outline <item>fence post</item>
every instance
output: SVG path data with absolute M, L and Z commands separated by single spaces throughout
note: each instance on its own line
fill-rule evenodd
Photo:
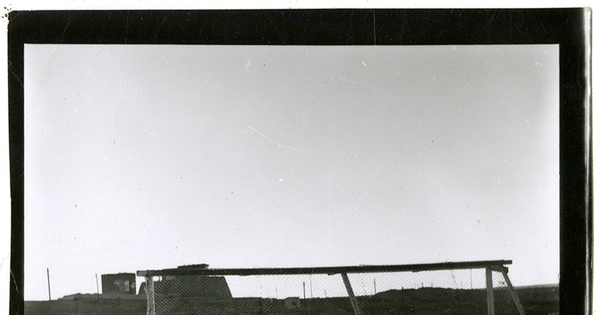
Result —
M 151 276 L 146 275 L 145 280 L 146 278 L 146 287 L 145 287 L 147 302 L 147 315 L 156 315 L 155 306 L 155 302 L 153 277 Z
M 508 268 L 503 266 L 502 265 L 501 271 L 503 275 L 505 281 L 507 285 L 507 289 L 508 289 L 519 312 L 520 315 L 525 315 L 525 313 L 517 294 L 508 276 L 507 272 Z
M 494 293 L 493 288 L 492 270 L 491 266 L 487 266 L 486 269 L 486 279 L 487 297 L 487 301 L 488 315 L 494 315 L 495 313 Z
M 355 296 L 348 277 L 346 272 L 342 273 L 341 274 L 342 278 L 349 296 L 352 307 L 355 315 L 362 315 L 362 314 L 359 307 L 358 302 Z

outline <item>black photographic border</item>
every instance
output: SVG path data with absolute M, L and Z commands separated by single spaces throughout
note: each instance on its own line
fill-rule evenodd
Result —
M 560 66 L 560 207 L 560 310 L 563 315 L 589 313 L 591 308 L 592 208 L 592 154 L 589 98 L 588 42 L 586 10 L 582 8 L 562 9 L 294 9 L 256 10 L 126 10 L 100 11 L 14 11 L 9 13 L 8 36 L 8 73 L 11 212 L 10 314 L 23 314 L 24 214 L 24 45 L 29 43 L 64 44 L 156 44 L 281 45 L 479 45 L 502 44 L 559 44 Z

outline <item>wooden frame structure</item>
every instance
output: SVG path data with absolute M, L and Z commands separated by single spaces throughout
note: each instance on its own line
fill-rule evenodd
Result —
M 485 269 L 486 279 L 487 305 L 488 315 L 495 315 L 493 282 L 492 271 L 501 272 L 506 283 L 512 299 L 520 315 L 525 315 L 524 310 L 508 276 L 508 269 L 506 265 L 512 264 L 512 260 L 489 260 L 487 261 L 451 262 L 424 264 L 390 265 L 371 265 L 324 267 L 265 268 L 244 268 L 210 269 L 204 264 L 197 267 L 189 266 L 177 268 L 157 270 L 145 270 L 137 271 L 137 276 L 146 278 L 147 301 L 147 315 L 156 315 L 154 299 L 153 277 L 160 276 L 194 275 L 199 276 L 247 276 L 270 275 L 299 275 L 322 274 L 332 275 L 340 274 L 343 281 L 355 315 L 363 315 L 357 299 L 354 293 L 348 277 L 350 273 L 409 272 L 478 269 Z

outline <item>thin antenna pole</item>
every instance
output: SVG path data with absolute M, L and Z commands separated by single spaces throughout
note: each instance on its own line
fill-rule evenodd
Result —
M 48 290 L 49 300 L 51 300 L 51 290 L 50 283 L 49 268 L 47 268 L 47 276 Z

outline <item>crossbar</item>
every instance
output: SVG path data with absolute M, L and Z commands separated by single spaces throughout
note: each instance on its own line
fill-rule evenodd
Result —
M 176 268 L 157 270 L 145 270 L 137 271 L 137 276 L 144 277 L 178 275 L 200 275 L 207 276 L 216 275 L 229 276 L 274 275 L 297 275 L 322 274 L 361 273 L 398 272 L 415 272 L 441 270 L 474 269 L 479 269 L 491 267 L 497 267 L 512 264 L 512 260 L 491 260 L 487 261 L 451 262 L 424 264 L 390 265 L 371 265 L 349 266 L 325 267 L 304 267 L 282 268 L 237 268 L 225 269 L 199 268 Z

